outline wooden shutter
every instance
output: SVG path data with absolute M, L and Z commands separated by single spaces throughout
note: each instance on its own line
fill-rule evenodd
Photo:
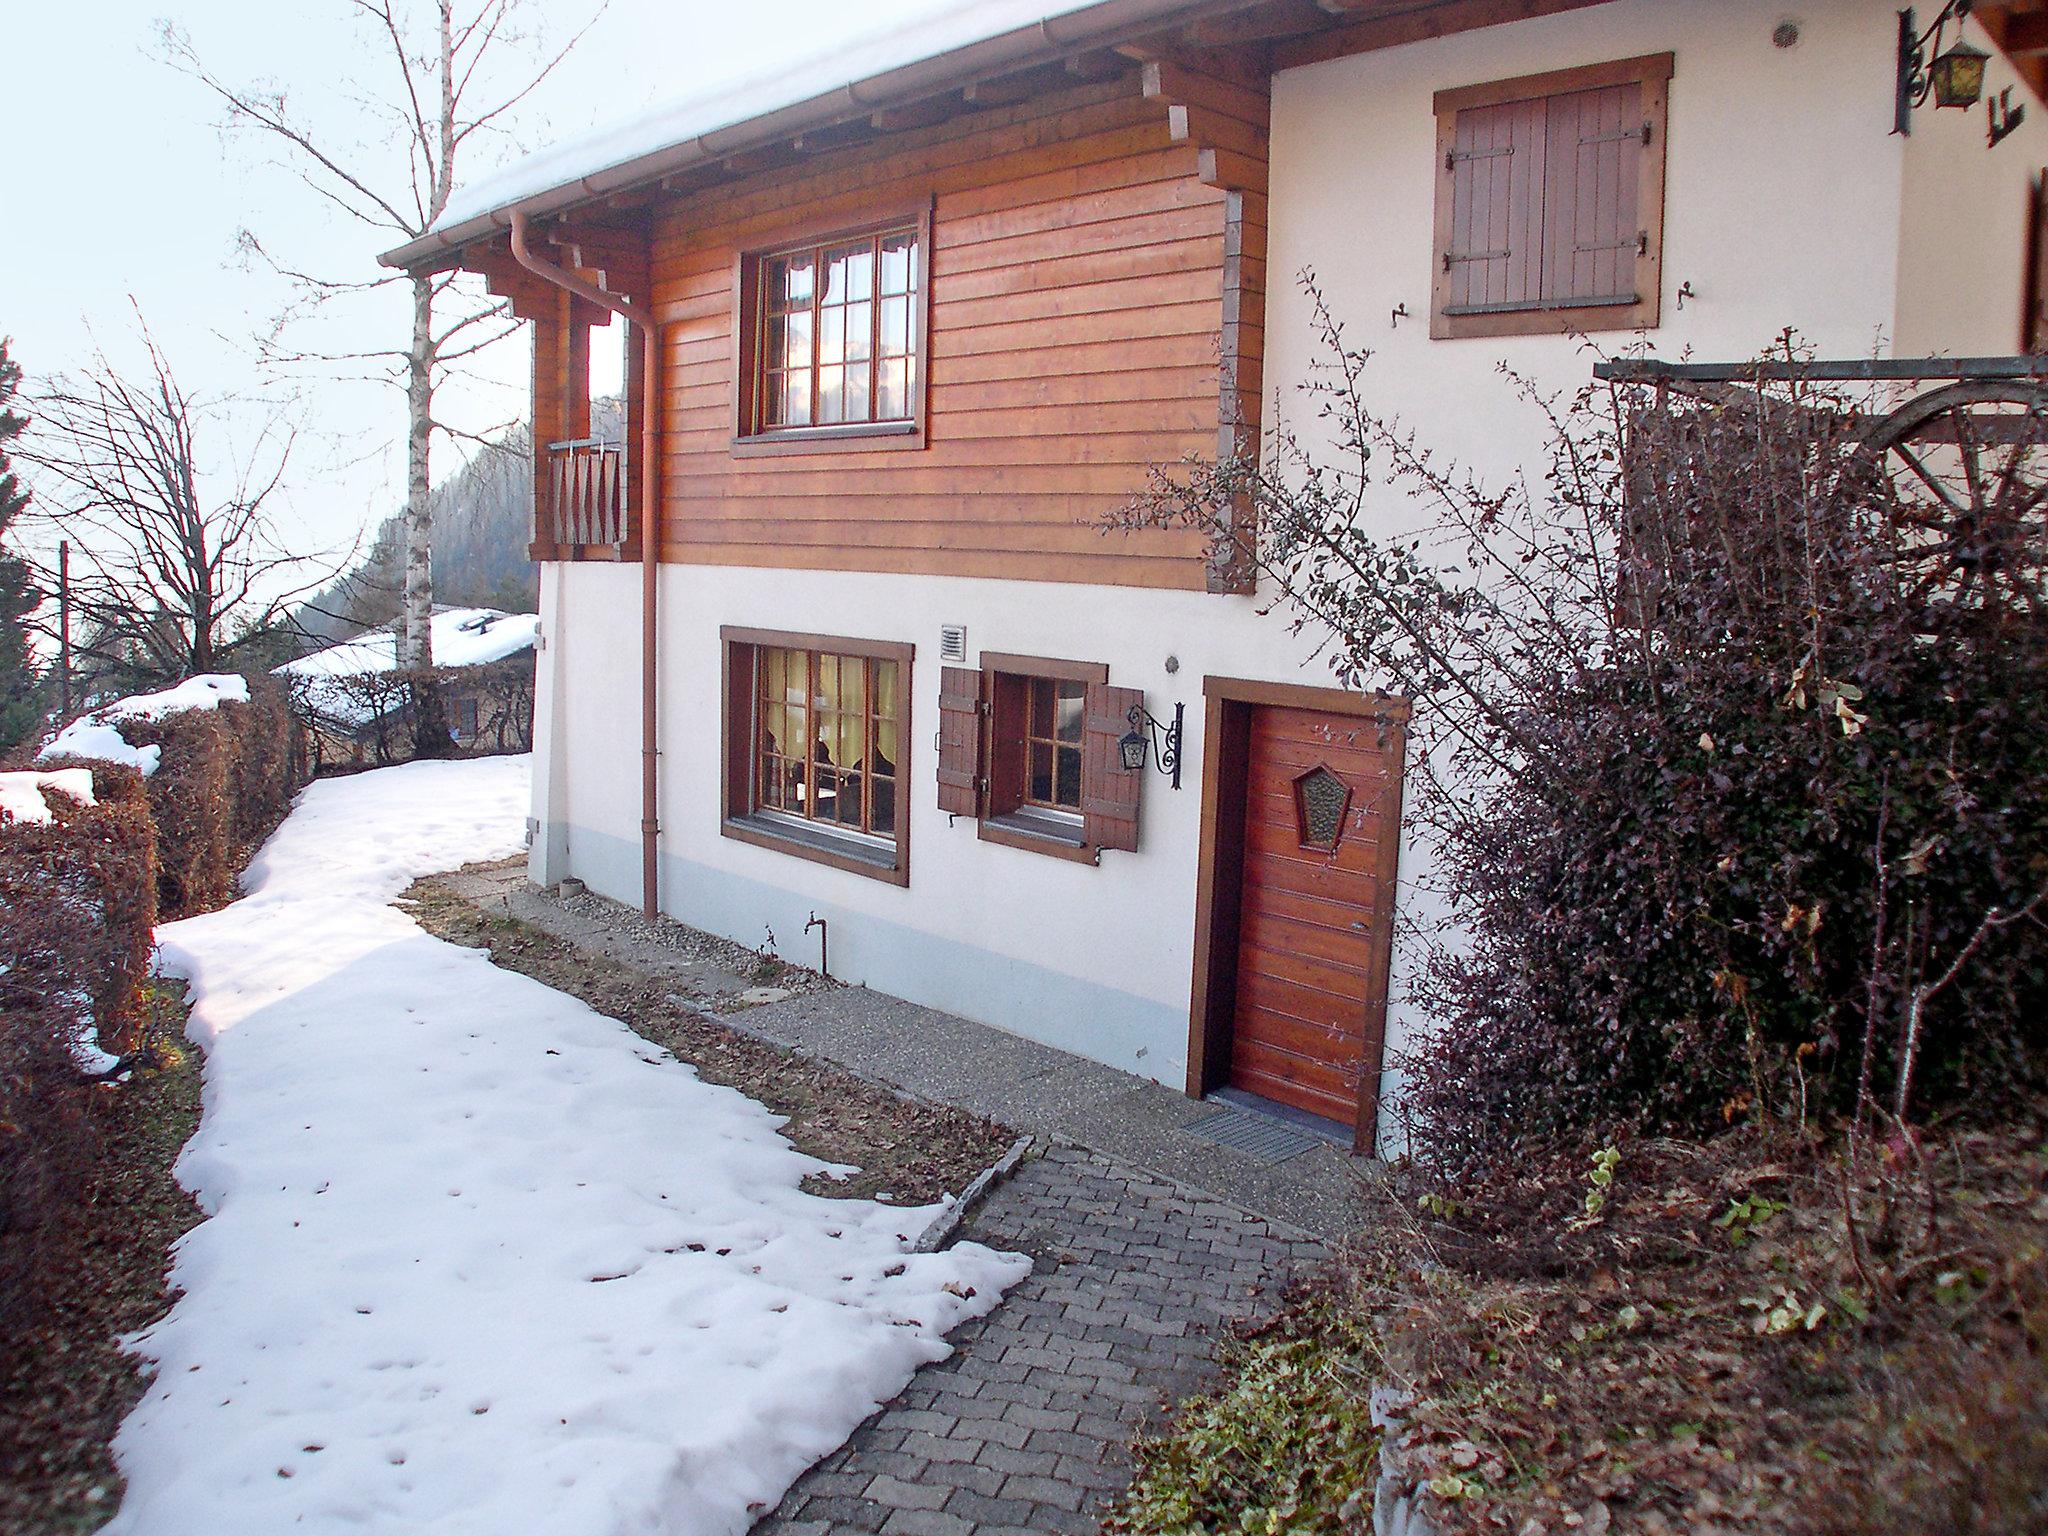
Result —
M 1542 299 L 1542 201 L 1545 177 L 1544 101 L 1531 100 L 1459 111 L 1446 157 L 1449 225 L 1442 261 L 1447 313 L 1473 313 L 1530 306 Z
M 1138 846 L 1140 794 L 1146 770 L 1128 771 L 1122 768 L 1119 741 L 1131 729 L 1130 710 L 1143 707 L 1144 695 L 1140 690 L 1089 683 L 1085 695 L 1081 809 L 1083 813 L 1085 842 L 1098 848 L 1134 851 Z
M 1437 169 L 1431 335 L 1438 338 L 1504 335 L 1573 329 L 1602 330 L 1656 326 L 1660 318 L 1666 115 L 1674 57 L 1664 53 L 1436 92 Z
M 948 667 L 941 670 L 937 780 L 939 809 L 951 815 L 977 817 L 980 811 L 980 766 L 982 754 L 982 674 L 975 669 Z
M 1634 83 L 1557 95 L 1542 103 L 1547 115 L 1542 211 L 1544 256 L 1542 298 L 1550 306 L 1634 305 L 1639 297 L 1637 266 L 1646 234 L 1637 214 L 1645 124 L 1642 83 Z
M 2023 321 L 2022 347 L 2025 352 L 2038 353 L 2048 349 L 2048 168 L 2044 170 L 2031 182 L 2026 254 L 2026 294 Z

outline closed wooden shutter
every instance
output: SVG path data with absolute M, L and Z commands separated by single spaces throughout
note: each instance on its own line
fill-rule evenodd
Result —
M 2026 297 L 2023 321 L 2022 349 L 2030 354 L 2048 351 L 2048 170 L 2044 170 L 2031 182 L 2026 259 Z
M 941 670 L 937 780 L 939 809 L 951 815 L 975 817 L 980 813 L 980 766 L 982 755 L 982 673 L 973 669 L 948 667 Z
M 1446 169 L 1451 181 L 1449 242 L 1444 254 L 1444 270 L 1449 282 L 1449 311 L 1468 313 L 1533 306 L 1542 300 L 1542 203 L 1545 185 L 1545 101 L 1531 100 L 1460 111 Z
M 1655 326 L 1660 313 L 1664 135 L 1673 59 L 1663 54 L 1436 92 L 1438 181 L 1435 216 L 1431 335 L 1444 338 L 1576 329 L 1599 330 Z
M 1091 683 L 1086 688 L 1081 802 L 1085 841 L 1096 848 L 1135 851 L 1138 846 L 1140 794 L 1146 771 L 1128 771 L 1122 768 L 1119 741 L 1131 728 L 1130 711 L 1143 708 L 1144 696 L 1141 690 Z
M 1645 125 L 1642 85 L 1634 83 L 1555 96 L 1545 101 L 1547 139 L 1542 214 L 1544 232 L 1543 299 L 1548 306 L 1632 305 L 1638 300 L 1637 263 L 1644 237 L 1637 208 Z

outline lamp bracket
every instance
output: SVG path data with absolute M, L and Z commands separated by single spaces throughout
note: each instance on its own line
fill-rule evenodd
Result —
M 1986 98 L 1989 117 L 1988 147 L 1994 147 L 2020 127 L 2025 115 L 2025 104 L 2014 106 L 2011 101 L 2011 87 L 2002 89 L 1996 98 Z
M 1172 789 L 1178 791 L 1181 787 L 1181 758 L 1184 718 L 1184 703 L 1175 703 L 1172 723 L 1168 725 L 1151 715 L 1140 702 L 1132 705 L 1125 714 L 1133 734 L 1143 733 L 1148 740 L 1151 753 L 1159 770 L 1169 777 Z
M 1921 32 L 1917 27 L 1915 11 L 1910 6 L 1899 12 L 1898 68 L 1894 134 L 1911 136 L 1911 112 L 1925 103 L 1933 85 L 1933 75 L 1928 60 L 1939 57 L 1945 28 L 1953 21 L 1960 41 L 1964 20 L 1972 11 L 1972 0 L 1946 0 L 1931 26 Z

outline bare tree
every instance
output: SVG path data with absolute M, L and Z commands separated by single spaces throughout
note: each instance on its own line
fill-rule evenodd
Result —
M 267 513 L 292 452 L 296 433 L 280 408 L 272 406 L 247 453 L 212 476 L 202 458 L 202 440 L 231 402 L 188 396 L 146 324 L 138 324 L 146 366 L 132 379 L 118 370 L 98 347 L 84 376 L 46 380 L 32 398 L 33 426 L 15 455 L 30 471 L 37 493 L 31 516 L 49 547 L 59 536 L 72 544 L 71 594 L 79 658 L 88 669 L 164 681 L 220 670 L 245 649 L 275 635 L 293 599 L 329 574 L 333 565 L 282 547 Z M 37 569 L 38 584 L 55 591 L 55 570 Z
M 226 108 L 230 124 L 266 134 L 309 187 L 381 238 L 405 243 L 425 235 L 446 209 L 459 166 L 477 135 L 494 131 L 552 73 L 604 6 L 558 49 L 540 48 L 515 25 L 521 0 L 340 0 L 371 33 L 373 50 L 385 67 L 382 89 L 368 89 L 358 104 L 385 123 L 395 153 L 388 178 L 347 141 L 326 135 L 297 111 L 284 89 L 230 85 L 204 66 L 186 33 L 167 21 L 160 38 L 167 60 L 210 90 Z M 458 273 L 393 273 L 360 277 L 316 273 L 274 257 L 253 234 L 242 232 L 242 247 L 292 282 L 300 299 L 265 343 L 265 357 L 274 364 L 382 365 L 405 390 L 408 411 L 406 535 L 399 659 L 425 679 L 432 664 L 432 515 L 429 462 L 434 433 L 452 431 L 434 416 L 434 393 L 449 369 L 506 337 L 515 327 L 501 305 L 480 294 Z M 358 353 L 324 354 L 286 349 L 277 339 L 292 319 L 332 301 L 402 283 L 410 288 L 411 324 L 407 345 Z M 419 756 L 444 752 L 449 739 L 439 699 L 424 695 L 418 702 Z M 509 83 L 496 78 L 501 61 L 521 66 Z

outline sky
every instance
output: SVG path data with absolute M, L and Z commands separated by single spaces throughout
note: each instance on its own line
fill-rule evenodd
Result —
M 280 260 L 329 277 L 373 278 L 377 253 L 399 242 L 356 223 L 304 184 L 257 135 L 229 132 L 204 88 L 166 63 L 157 39 L 166 19 L 184 31 L 207 66 L 230 83 L 281 88 L 304 119 L 386 180 L 400 164 L 371 106 L 397 78 L 348 0 L 97 0 L 34 8 L 8 0 L 0 14 L 12 129 L 0 174 L 0 330 L 29 378 L 81 369 L 99 346 L 117 368 L 133 368 L 138 355 L 135 302 L 188 392 L 215 404 L 201 451 L 214 486 L 253 451 L 263 424 L 276 412 L 300 432 L 276 514 L 281 535 L 297 549 L 342 552 L 403 502 L 404 404 L 400 391 L 347 365 L 267 378 L 256 365 L 254 342 L 293 297 L 286 282 L 238 254 L 238 232 L 251 229 Z M 558 70 L 464 166 L 464 180 L 482 176 L 529 151 L 675 98 L 758 73 L 955 4 L 957 0 L 779 0 L 773 11 L 729 0 L 611 0 Z M 524 414 L 527 349 L 521 334 L 448 390 L 441 405 L 461 428 L 481 432 Z M 395 289 L 338 303 L 288 336 L 333 353 L 402 344 L 409 316 L 405 297 Z M 597 0 L 524 0 L 528 52 L 506 54 L 506 80 L 538 48 L 558 49 L 597 11 Z M 463 449 L 440 440 L 435 447 L 437 481 L 454 468 Z M 423 15 L 424 0 L 398 0 Z

